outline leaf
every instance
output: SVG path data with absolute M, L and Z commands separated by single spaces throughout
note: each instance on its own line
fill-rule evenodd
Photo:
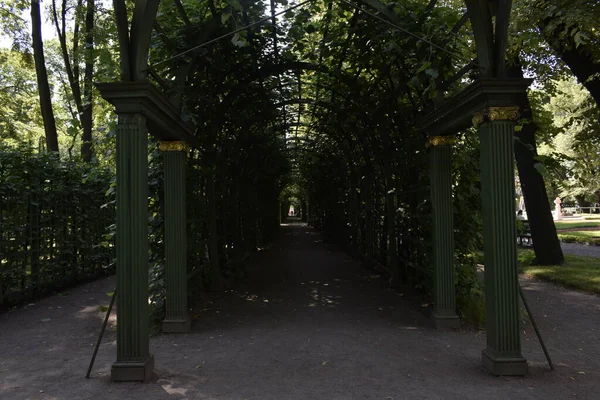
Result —
M 305 29 L 306 33 L 310 34 L 316 32 L 316 27 L 312 24 L 308 24 Z
M 231 40 L 232 44 L 233 44 L 238 47 L 244 47 L 248 44 L 247 43 L 240 33 L 235 33 Z
M 232 17 L 232 14 L 227 13 L 223 13 L 221 16 L 221 21 L 222 25 L 226 25 L 227 21 Z
M 439 72 L 435 69 L 434 69 L 429 68 L 425 70 L 425 73 L 430 76 L 434 78 L 438 78 L 439 76 Z
M 418 74 L 424 71 L 430 67 L 431 65 L 431 63 L 430 62 L 426 62 L 421 65 L 421 67 L 417 70 L 417 74 Z
M 237 11 L 243 11 L 243 7 L 242 6 L 238 0 L 227 0 L 227 2 L 231 7 Z
M 534 163 L 534 168 L 542 175 L 543 175 L 547 174 L 548 170 L 547 172 L 546 166 L 542 163 L 536 163 L 535 165 Z

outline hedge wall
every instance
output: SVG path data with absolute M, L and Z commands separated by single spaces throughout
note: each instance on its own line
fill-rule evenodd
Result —
M 38 153 L 27 147 L 12 148 L 0 145 L 0 307 L 5 307 L 103 275 L 114 272 L 114 247 L 112 231 L 115 217 L 114 204 L 106 195 L 111 183 L 112 173 L 96 165 L 62 160 L 51 154 Z

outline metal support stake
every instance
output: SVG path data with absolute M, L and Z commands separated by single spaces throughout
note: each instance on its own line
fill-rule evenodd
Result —
M 105 317 L 103 323 L 97 342 L 95 348 L 92 358 L 90 362 L 88 370 L 87 369 L 86 379 L 89 379 L 95 360 L 102 338 L 114 304 L 117 292 L 115 288 Z
M 522 289 L 519 285 L 519 293 L 522 301 L 525 306 L 533 327 L 539 340 L 544 353 L 546 357 L 551 370 L 555 369 L 551 359 L 544 342 L 538 328 L 532 313 L 526 300 Z

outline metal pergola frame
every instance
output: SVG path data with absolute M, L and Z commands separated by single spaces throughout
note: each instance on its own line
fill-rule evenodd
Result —
M 428 139 L 431 164 L 431 196 L 433 209 L 434 275 L 434 321 L 439 328 L 459 327 L 460 322 L 456 312 L 454 277 L 453 212 L 451 159 L 453 136 L 473 123 L 481 138 L 481 155 L 485 259 L 485 284 L 487 319 L 487 345 L 482 354 L 482 364 L 495 375 L 526 375 L 527 363 L 521 353 L 514 207 L 513 132 L 519 114 L 514 96 L 525 91 L 530 81 L 506 78 L 505 58 L 511 0 L 465 0 L 466 12 L 441 44 L 432 43 L 444 57 L 448 56 L 446 46 L 453 36 L 469 21 L 472 28 L 477 55 L 474 61 L 468 60 L 459 73 L 440 86 L 456 83 L 467 71 L 477 70 L 480 76 L 467 88 L 447 99 L 442 94 L 435 102 L 427 104 L 420 102 L 421 112 L 414 122 Z M 117 359 L 113 365 L 111 375 L 113 381 L 148 381 L 153 375 L 154 359 L 150 352 L 148 336 L 148 238 L 147 234 L 148 180 L 148 133 L 158 137 L 165 160 L 165 222 L 167 313 L 163 326 L 164 332 L 188 332 L 190 325 L 187 303 L 186 259 L 185 164 L 187 146 L 198 146 L 195 127 L 181 118 L 183 100 L 178 86 L 184 85 L 191 70 L 198 65 L 195 59 L 188 61 L 170 74 L 174 79 L 164 79 L 148 62 L 153 30 L 166 45 L 171 42 L 156 19 L 160 0 L 136 0 L 131 22 L 127 17 L 125 0 L 113 0 L 119 40 L 121 75 L 121 82 L 96 84 L 102 96 L 114 106 L 118 116 L 117 135 L 117 284 L 118 294 Z M 352 86 L 354 77 L 341 71 L 330 71 L 323 63 L 283 62 L 279 61 L 275 6 L 271 0 L 271 22 L 273 26 L 274 64 L 258 67 L 256 75 L 248 81 L 221 88 L 229 102 L 247 86 L 258 82 L 262 86 L 266 77 L 275 77 L 275 89 L 283 92 L 285 72 L 293 71 L 299 91 L 295 96 L 273 105 L 282 108 L 282 126 L 300 128 L 300 112 L 290 114 L 287 107 L 300 104 L 312 104 L 312 119 L 318 106 L 334 109 L 337 94 L 331 90 L 330 101 L 320 99 L 320 92 L 329 89 L 319 81 L 321 73 Z M 403 21 L 392 9 L 376 0 L 340 1 L 344 4 L 394 28 L 402 30 Z M 303 97 L 301 73 L 307 69 L 317 73 L 314 99 Z M 213 10 L 211 20 L 201 22 L 205 28 L 199 40 L 206 42 L 219 22 L 219 10 Z M 194 27 L 181 0 L 174 0 L 183 24 L 190 29 Z M 419 19 L 424 22 L 436 6 L 436 0 L 430 0 Z M 161 90 L 151 83 L 149 77 L 157 82 Z M 287 121 L 292 114 L 297 121 Z M 338 65 L 343 65 L 343 53 Z

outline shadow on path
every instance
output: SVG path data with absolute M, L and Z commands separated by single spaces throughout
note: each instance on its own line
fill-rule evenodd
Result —
M 318 232 L 301 224 L 282 225 L 282 233 L 279 241 L 271 248 L 258 255 L 248 268 L 248 279 L 236 285 L 235 289 L 220 297 L 211 308 L 204 310 L 192 327 L 196 331 L 207 332 L 212 329 L 229 330 L 241 327 L 279 326 L 287 323 L 320 325 L 324 328 L 334 329 L 344 324 L 367 323 L 373 325 L 393 323 L 413 328 L 431 326 L 430 322 L 411 304 L 403 300 L 402 294 L 386 288 L 387 284 L 376 275 L 371 275 L 358 263 L 342 252 L 324 244 Z

